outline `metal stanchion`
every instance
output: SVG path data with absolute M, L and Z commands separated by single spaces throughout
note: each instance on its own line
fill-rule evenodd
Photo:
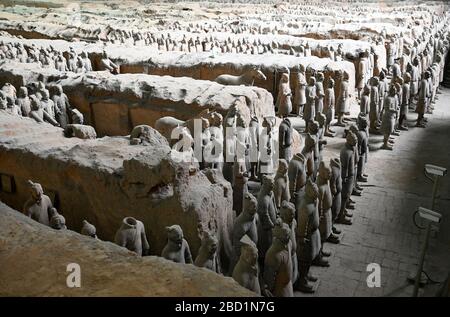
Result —
M 415 217 L 417 213 L 423 219 L 427 222 L 425 229 L 426 230 L 425 239 L 421 252 L 417 271 L 415 275 L 413 297 L 417 297 L 420 285 L 420 281 L 422 276 L 423 268 L 431 232 L 432 226 L 433 224 L 440 223 L 442 215 L 434 211 L 435 204 L 439 183 L 440 178 L 447 174 L 447 170 L 441 167 L 429 164 L 425 164 L 425 176 L 433 181 L 433 185 L 431 206 L 431 210 L 421 207 L 420 206 L 413 216 Z M 431 174 L 432 176 L 428 176 Z

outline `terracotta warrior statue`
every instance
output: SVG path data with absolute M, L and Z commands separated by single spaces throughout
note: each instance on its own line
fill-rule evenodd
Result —
M 350 97 L 349 88 L 349 75 L 348 73 L 344 71 L 338 98 L 337 99 L 337 105 L 336 110 L 338 114 L 338 121 L 337 125 L 340 126 L 345 126 L 344 120 L 344 116 L 345 114 L 348 110 L 348 102 Z
M 283 159 L 279 159 L 278 165 L 278 169 L 274 179 L 274 192 L 276 207 L 279 209 L 281 206 L 283 201 L 289 202 L 290 200 L 289 180 L 288 173 L 288 165 L 287 161 Z
M 360 98 L 360 114 L 362 114 L 366 116 L 368 116 L 370 112 L 370 92 L 371 88 L 367 85 L 365 85 L 363 90 L 362 95 Z
M 331 207 L 332 213 L 333 226 L 332 229 L 333 233 L 338 234 L 342 233 L 334 225 L 340 212 L 341 204 L 342 181 L 341 174 L 341 164 L 339 158 L 331 158 L 330 161 L 331 175 L 329 183 L 330 183 L 330 189 L 333 197 L 332 208 Z
M 16 100 L 16 104 L 20 107 L 22 115 L 23 116 L 28 117 L 30 112 L 31 112 L 31 101 L 28 95 L 28 90 L 26 87 L 22 86 L 21 88 L 20 86 L 18 93 L 18 97 Z
M 317 138 L 312 135 L 308 133 L 306 135 L 304 149 L 303 147 L 302 154 L 305 158 L 306 166 L 306 174 L 308 179 L 315 179 L 315 157 L 314 153 L 316 148 Z
M 204 231 L 201 238 L 201 245 L 196 258 L 193 265 L 200 267 L 204 267 L 208 269 L 217 273 L 220 273 L 220 268 L 217 257 L 218 242 L 217 238 L 207 231 Z
M 285 224 L 287 224 L 290 229 L 290 243 L 289 241 L 290 246 L 292 262 L 292 283 L 295 284 L 298 278 L 298 269 L 297 246 L 297 240 L 296 235 L 297 227 L 296 212 L 296 208 L 294 204 L 289 202 L 283 202 L 280 211 L 280 217 Z
M 24 213 L 25 215 L 42 224 L 49 226 L 50 224 L 50 219 L 49 215 L 50 211 L 53 207 L 52 203 L 49 197 L 44 194 L 42 187 L 39 183 L 35 183 L 28 179 L 28 184 L 30 187 L 30 198 L 26 202 L 24 206 Z
M 368 160 L 369 144 L 369 135 L 367 131 L 367 117 L 359 115 L 357 119 L 357 133 L 356 133 L 358 140 L 358 145 L 357 143 L 358 148 L 359 158 L 357 168 L 357 181 L 362 182 L 367 182 L 367 174 L 365 174 L 365 167 Z
M 323 146 L 328 143 L 327 142 L 326 140 L 320 139 L 320 127 L 318 122 L 316 121 L 312 121 L 314 122 L 311 122 L 308 128 L 308 135 L 314 138 L 314 148 L 313 153 L 314 163 L 314 167 L 313 172 L 311 176 L 314 181 L 315 181 L 319 165 L 319 161 L 320 162 L 322 158 L 322 154 Z
M 278 218 L 274 227 L 272 243 L 266 254 L 264 263 L 264 272 L 263 277 L 265 285 L 270 294 L 276 297 L 293 297 L 292 272 L 292 260 L 290 246 L 291 230 L 288 225 Z
M 260 133 L 259 120 L 254 114 L 251 118 L 249 126 L 249 140 L 250 142 L 249 147 L 250 167 L 249 174 L 251 180 L 256 180 L 258 175 L 259 148 L 259 139 Z
M 331 130 L 330 127 L 334 119 L 335 113 L 335 92 L 334 87 L 335 83 L 333 79 L 331 77 L 328 82 L 328 87 L 325 91 L 324 104 L 324 113 L 326 117 L 326 119 L 325 130 L 324 135 L 328 137 L 334 137 L 335 135 L 335 131 Z
M 318 72 L 316 75 L 316 86 L 315 84 L 316 90 L 315 111 L 315 120 L 317 120 L 317 116 L 319 113 L 323 113 L 324 107 L 324 99 L 325 95 L 323 83 L 324 79 L 324 76 L 322 72 Z
M 355 147 L 357 143 L 357 136 L 353 132 L 349 131 L 346 137 L 346 142 L 340 153 L 341 171 L 342 184 L 341 201 L 341 207 L 336 222 L 349 225 L 352 222 L 346 217 L 348 216 L 347 212 L 346 207 L 349 201 L 354 188 L 355 180 Z
M 396 98 L 397 91 L 394 85 L 390 87 L 388 96 L 385 97 L 383 108 L 383 115 L 382 128 L 384 139 L 382 149 L 392 150 L 392 144 L 390 138 L 391 134 L 394 132 L 394 128 L 396 119 L 397 111 L 397 96 Z
M 61 85 L 56 85 L 55 89 L 54 90 L 55 92 L 52 98 L 53 101 L 55 106 L 55 114 L 56 120 L 60 125 L 63 129 L 64 128 L 71 122 L 69 120 L 71 107 L 69 103 L 67 95 L 63 92 L 63 89 Z
M 274 225 L 276 219 L 277 211 L 273 192 L 274 186 L 274 179 L 268 176 L 264 176 L 262 180 L 262 184 L 257 200 L 258 202 L 257 207 L 257 211 L 259 219 L 257 224 L 258 232 L 258 248 L 261 260 L 264 261 L 266 251 L 267 251 L 271 244 L 272 240 L 272 229 Z
M 112 73 L 113 74 L 118 74 L 119 72 L 119 67 L 108 58 L 106 51 L 103 51 L 102 56 L 102 58 L 100 62 L 100 70 L 104 71 L 106 70 Z
M 232 270 L 234 266 L 238 260 L 241 252 L 241 245 L 240 241 L 245 235 L 254 242 L 255 246 L 258 242 L 258 235 L 255 214 L 256 216 L 257 210 L 257 201 L 255 197 L 250 193 L 246 193 L 244 198 L 243 209 L 242 213 L 237 216 L 235 220 L 233 225 L 232 238 L 232 243 L 234 251 L 231 267 Z
M 280 81 L 276 106 L 278 109 L 278 115 L 282 118 L 287 117 L 292 111 L 291 92 L 289 78 L 289 74 L 287 73 L 283 73 Z
M 306 88 L 306 103 L 304 109 L 303 118 L 305 121 L 305 130 L 307 131 L 309 123 L 314 120 L 315 116 L 315 112 L 316 94 L 316 81 L 314 77 L 310 77 L 308 82 L 308 86 Z
M 263 130 L 262 131 L 259 140 L 259 180 L 262 181 L 262 175 L 273 175 L 274 171 L 274 160 L 275 154 L 277 150 L 275 147 L 276 145 L 274 129 L 276 121 L 276 117 L 269 116 L 265 117 L 262 126 Z
M 409 73 L 405 73 L 404 77 L 404 81 L 402 89 L 402 101 L 400 109 L 399 128 L 401 130 L 408 130 L 407 123 L 406 124 L 407 115 L 409 111 L 410 99 L 410 88 L 411 76 Z
M 297 153 L 289 163 L 288 170 L 289 183 L 291 202 L 298 206 L 303 199 L 305 191 L 305 187 L 307 178 L 306 169 L 306 160 L 305 156 L 301 153 Z
M 149 245 L 146 237 L 144 225 L 142 222 L 132 217 L 125 217 L 122 222 L 121 226 L 116 233 L 115 238 L 115 243 L 121 246 L 126 248 L 131 251 L 143 256 L 148 255 L 149 249 Z
M 379 86 L 379 81 L 378 77 L 372 77 L 370 81 L 371 88 L 370 89 L 370 101 L 369 112 L 370 128 L 370 132 L 373 133 L 377 133 L 379 129 L 378 123 L 379 121 L 379 89 L 378 84 Z
M 338 244 L 340 242 L 339 237 L 332 233 L 332 228 L 333 224 L 332 213 L 331 207 L 332 209 L 333 198 L 330 186 L 330 181 L 332 172 L 329 166 L 326 165 L 324 161 L 320 162 L 318 177 L 317 178 L 317 184 L 319 192 L 318 200 L 319 220 L 319 229 L 321 236 L 322 248 L 325 241 Z M 322 256 L 327 256 L 331 255 L 321 249 Z
M 188 243 L 184 238 L 182 228 L 178 225 L 173 225 L 166 228 L 168 237 L 168 241 L 162 252 L 162 257 L 163 257 L 174 262 L 186 264 L 193 264 L 192 257 Z
M 297 74 L 297 84 L 295 88 L 294 100 L 293 105 L 294 103 L 294 112 L 299 115 L 303 115 L 303 110 L 305 105 L 307 101 L 306 96 L 306 88 L 307 84 L 305 72 L 305 68 L 303 65 L 299 65 L 299 70 Z
M 321 242 L 319 228 L 319 215 L 317 205 L 317 201 L 319 194 L 318 186 L 308 179 L 306 186 L 305 198 L 297 208 L 298 217 L 297 224 L 297 251 L 299 266 L 299 273 L 298 282 L 295 286 L 297 290 L 307 293 L 313 293 L 314 289 L 308 280 L 316 280 L 316 278 L 309 276 L 309 271 L 313 261 L 320 256 Z
M 49 97 L 49 91 L 45 89 L 45 90 L 42 91 L 42 97 L 40 101 L 44 111 L 54 120 L 55 118 L 55 106 L 53 102 Z
M 289 162 L 292 156 L 293 131 L 292 124 L 291 126 L 291 121 L 286 117 L 281 123 L 278 130 L 279 142 L 279 155 L 280 159 L 283 159 Z
M 59 124 L 56 120 L 51 117 L 42 107 L 41 102 L 37 98 L 33 96 L 33 98 L 31 98 L 31 110 L 29 114 L 29 117 L 33 118 L 36 122 L 41 123 L 45 121 L 46 122 L 50 123 L 55 126 L 58 126 Z
M 97 239 L 96 231 L 96 227 L 88 222 L 87 220 L 83 220 L 82 225 L 81 234 L 84 235 Z
M 418 127 L 422 127 L 422 128 L 426 127 L 426 122 L 424 116 L 426 110 L 428 106 L 428 101 L 431 95 L 431 92 L 429 88 L 428 81 L 431 76 L 430 72 L 426 71 L 424 74 L 424 77 L 420 83 L 419 96 L 416 111 L 418 115 L 416 126 Z
M 241 246 L 241 251 L 239 259 L 233 270 L 232 274 L 232 278 L 242 286 L 254 292 L 259 295 L 261 295 L 261 289 L 259 281 L 258 253 L 258 250 L 254 242 L 245 234 L 240 240 Z

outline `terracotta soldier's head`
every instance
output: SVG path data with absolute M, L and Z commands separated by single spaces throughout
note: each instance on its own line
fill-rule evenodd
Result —
M 183 239 L 183 232 L 180 226 L 178 225 L 174 225 L 166 227 L 167 237 L 168 235 L 168 240 L 172 243 L 176 245 L 180 248 L 181 248 Z
M 357 137 L 353 132 L 349 131 L 347 134 L 346 139 L 347 144 L 349 144 L 351 146 L 355 146 L 357 143 Z
M 283 219 L 278 218 L 275 223 L 275 225 L 272 231 L 273 237 L 275 239 L 279 241 L 286 246 L 289 242 L 291 237 L 291 231 L 288 225 L 281 220 Z
M 280 216 L 283 221 L 288 224 L 291 224 L 292 222 L 295 217 L 295 213 L 296 209 L 294 204 L 290 202 L 286 201 L 283 201 L 281 205 L 280 212 Z
M 282 175 L 286 174 L 288 170 L 288 164 L 286 160 L 284 159 L 279 159 L 278 162 L 278 173 Z
M 256 214 L 257 208 L 257 199 L 250 193 L 246 193 L 244 197 L 243 206 L 243 211 L 253 216 Z
M 28 180 L 28 184 L 30 185 L 30 192 L 32 199 L 36 202 L 40 202 L 42 198 L 43 192 L 42 186 L 38 183 L 35 183 L 30 180 Z

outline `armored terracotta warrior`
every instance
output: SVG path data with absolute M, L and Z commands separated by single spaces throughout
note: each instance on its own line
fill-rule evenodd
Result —
M 383 68 L 383 70 L 380 74 L 379 79 L 379 83 L 378 87 L 379 91 L 379 113 L 378 117 L 381 125 L 382 116 L 382 114 L 384 107 L 384 101 L 386 96 L 387 96 L 389 88 L 389 84 L 387 79 L 386 76 L 386 72 Z
M 83 65 L 83 69 L 84 68 L 86 72 L 93 71 L 92 64 L 90 60 L 86 51 L 83 51 L 81 54 L 82 61 Z
M 417 58 L 414 58 L 410 68 L 411 80 L 411 100 L 416 98 L 418 95 L 420 83 L 420 75 L 418 67 L 419 63 Z
M 338 114 L 338 121 L 337 125 L 340 126 L 345 126 L 344 120 L 344 116 L 345 114 L 348 110 L 348 101 L 350 97 L 349 90 L 349 75 L 348 73 L 344 71 L 340 89 L 338 98 L 337 99 L 337 105 L 336 110 Z
M 356 86 L 358 90 L 358 96 L 361 100 L 361 93 L 363 89 L 366 84 L 366 78 L 368 71 L 368 57 L 366 53 L 362 51 L 359 55 L 360 60 L 358 64 L 357 78 L 356 85 Z
M 84 235 L 88 236 L 92 238 L 97 239 L 96 231 L 96 227 L 88 222 L 87 220 L 83 220 L 82 225 L 81 234 Z
M 31 112 L 31 101 L 28 95 L 28 91 L 26 87 L 22 86 L 21 88 L 20 86 L 18 93 L 18 97 L 16 101 L 17 106 L 19 106 L 21 110 L 22 116 L 28 117 L 30 112 Z
M 368 116 L 370 112 L 370 87 L 367 85 L 365 85 L 363 91 L 362 95 L 360 99 L 360 115 L 362 114 L 366 116 Z
M 292 262 L 292 283 L 295 284 L 298 278 L 298 269 L 297 246 L 297 242 L 296 235 L 297 227 L 296 212 L 296 208 L 294 204 L 289 202 L 283 202 L 280 211 L 280 217 L 285 224 L 287 224 L 290 229 L 290 243 L 289 241 L 290 246 Z
M 36 122 L 40 123 L 45 121 L 46 122 L 50 123 L 55 126 L 56 126 L 60 125 L 42 108 L 41 102 L 37 98 L 33 96 L 33 98 L 31 98 L 31 110 L 29 114 L 29 117 L 34 119 Z
M 255 197 L 250 193 L 246 193 L 244 197 L 243 208 L 242 213 L 238 215 L 234 222 L 232 234 L 233 256 L 231 268 L 232 269 L 239 258 L 241 245 L 240 241 L 243 236 L 247 235 L 256 245 L 258 241 L 258 235 L 255 214 L 256 216 L 257 210 L 257 201 Z
M 357 126 L 356 125 L 352 123 L 349 128 L 349 132 L 350 130 L 357 138 L 357 142 L 354 149 L 354 174 L 353 172 L 354 178 L 354 187 L 353 185 L 352 195 L 361 196 L 363 188 L 359 186 L 357 179 L 357 172 L 360 159 L 359 145 L 358 134 L 359 130 Z M 351 209 L 354 209 L 353 202 L 350 198 L 347 204 L 347 208 L 351 207 Z M 347 214 L 351 217 L 353 215 Z
M 318 200 L 319 220 L 319 229 L 321 236 L 322 248 L 325 241 L 338 244 L 340 242 L 339 237 L 333 234 L 332 229 L 333 223 L 332 212 L 331 207 L 332 209 L 333 198 L 329 182 L 331 178 L 331 171 L 330 167 L 326 165 L 324 161 L 320 161 L 319 172 L 317 179 L 317 184 L 319 192 Z M 322 256 L 329 256 L 330 254 L 326 252 L 321 249 Z
M 24 206 L 24 213 L 25 215 L 42 224 L 49 226 L 50 224 L 50 220 L 49 215 L 50 211 L 53 207 L 52 203 L 49 197 L 44 194 L 42 187 L 39 183 L 34 183 L 30 180 L 28 180 L 28 184 L 30 187 L 30 197 L 27 201 Z
M 289 180 L 288 173 L 288 164 L 286 160 L 280 159 L 278 163 L 278 169 L 274 181 L 274 192 L 276 207 L 279 209 L 281 206 L 283 201 L 289 202 L 290 200 Z
M 317 140 L 315 137 L 308 133 L 307 135 L 306 133 L 305 143 L 304 147 L 302 151 L 302 155 L 304 156 L 306 164 L 306 174 L 308 179 L 312 179 L 315 178 L 314 171 L 315 173 L 315 160 L 314 153 L 316 145 Z
M 179 225 L 173 225 L 165 228 L 168 236 L 168 241 L 162 252 L 162 257 L 163 257 L 174 262 L 186 264 L 193 264 L 192 257 L 188 243 L 184 238 L 183 231 Z
M 273 232 L 272 244 L 266 254 L 265 259 L 263 278 L 264 280 L 265 286 L 272 296 L 277 297 L 294 297 L 293 291 L 292 274 L 293 268 L 291 254 L 291 246 L 290 242 L 291 234 L 291 228 L 278 217 Z
M 240 241 L 241 245 L 240 249 L 241 251 L 239 259 L 237 263 L 234 267 L 232 274 L 232 278 L 238 283 L 242 286 L 249 290 L 254 292 L 259 295 L 261 295 L 261 289 L 259 281 L 258 253 L 256 245 L 248 236 L 244 235 Z
M 20 116 L 22 115 L 21 110 L 21 108 L 16 104 L 14 99 L 10 96 L 7 96 L 6 99 L 6 108 L 7 112 L 11 114 L 11 115 Z
M 290 192 L 291 202 L 298 206 L 302 200 L 304 196 L 307 177 L 306 172 L 306 160 L 303 154 L 299 153 L 296 153 L 293 158 L 289 163 L 288 169 L 289 185 Z
M 289 74 L 287 73 L 283 73 L 280 81 L 278 93 L 277 101 L 276 105 L 278 109 L 278 115 L 282 118 L 283 118 L 289 115 L 292 111 L 292 106 L 291 97 L 292 95 L 290 87 L 289 78 Z
M 326 118 L 324 114 L 323 113 L 319 113 L 316 117 L 317 117 L 317 121 L 319 125 L 318 134 L 317 132 L 318 137 L 319 147 L 320 159 L 322 156 L 322 151 L 327 142 L 324 138 L 325 126 L 326 122 Z
M 424 115 L 426 110 L 428 106 L 428 101 L 431 94 L 428 83 L 428 81 L 431 75 L 429 71 L 424 72 L 424 77 L 420 83 L 419 97 L 416 109 L 416 111 L 418 115 L 416 126 L 424 128 L 425 127 L 426 127 Z
M 149 249 L 149 245 L 146 237 L 144 225 L 142 222 L 132 217 L 125 217 L 122 222 L 121 226 L 116 233 L 115 238 L 115 243 L 121 246 L 126 248 L 131 251 L 143 256 L 148 255 Z
M 335 115 L 335 94 L 334 87 L 335 83 L 333 79 L 331 77 L 328 82 L 328 87 L 325 91 L 324 104 L 324 113 L 326 117 L 326 119 L 325 130 L 324 135 L 328 137 L 334 137 L 335 135 L 335 131 L 331 130 L 330 127 Z
M 292 127 L 291 122 L 288 118 L 284 118 L 279 127 L 278 133 L 279 139 L 279 155 L 280 159 L 283 159 L 289 162 L 292 156 L 293 131 Z
M 396 94 L 397 92 L 395 86 L 391 86 L 389 91 L 389 95 L 385 98 L 384 102 L 383 115 L 382 128 L 384 139 L 382 149 L 393 150 L 392 146 L 389 142 L 390 140 L 389 138 L 394 130 L 395 120 L 397 112 L 397 99 Z
M 41 101 L 40 101 L 44 111 L 53 119 L 55 119 L 55 106 L 52 100 L 50 99 L 49 98 L 49 93 L 46 89 L 42 91 L 42 96 Z
M 236 211 L 237 215 L 242 212 L 242 206 L 243 198 L 246 192 L 248 192 L 248 184 L 247 186 L 248 178 L 248 174 L 245 167 L 245 162 L 238 162 L 237 155 L 234 158 L 235 161 L 233 167 L 233 181 L 232 185 L 233 189 L 233 209 Z
M 218 241 L 213 235 L 206 231 L 204 231 L 201 238 L 201 245 L 194 263 L 195 266 L 202 267 L 206 268 L 217 273 L 221 273 L 217 257 Z
M 61 85 L 56 85 L 55 89 L 55 93 L 52 98 L 53 101 L 55 106 L 55 114 L 56 120 L 60 125 L 63 128 L 65 128 L 69 122 L 70 113 L 71 107 L 69 103 L 68 98 L 65 93 L 64 93 Z
M 249 147 L 250 168 L 249 172 L 251 180 L 257 180 L 258 171 L 259 149 L 259 138 L 260 132 L 258 119 L 254 114 L 251 118 L 249 126 L 249 138 L 250 142 Z
M 314 168 L 313 172 L 311 176 L 314 181 L 315 181 L 317 173 L 318 167 L 322 157 L 322 153 L 323 145 L 327 143 L 325 140 L 320 140 L 320 136 L 319 135 L 320 130 L 319 123 L 316 121 L 312 121 L 314 122 L 311 122 L 308 128 L 308 133 L 311 137 L 315 139 L 314 146 L 313 156 L 314 160 Z
M 264 176 L 262 180 L 262 184 L 257 200 L 258 201 L 257 208 L 258 218 L 259 220 L 257 224 L 258 232 L 258 249 L 260 253 L 260 257 L 263 262 L 264 260 L 266 251 L 267 251 L 271 244 L 272 236 L 272 230 L 274 223 L 276 219 L 277 211 L 273 192 L 274 186 L 274 182 L 273 178 L 268 176 Z
M 357 143 L 358 148 L 359 158 L 357 168 L 357 181 L 363 182 L 367 182 L 367 176 L 365 173 L 365 167 L 368 159 L 369 145 L 368 140 L 369 142 L 369 136 L 367 132 L 367 118 L 364 116 L 358 116 L 357 121 L 357 133 L 356 133 L 358 140 L 358 145 Z
M 315 111 L 315 120 L 317 120 L 317 116 L 319 113 L 323 113 L 324 105 L 324 99 L 325 95 L 323 83 L 324 79 L 324 76 L 322 72 L 318 72 L 316 76 L 316 90 Z
M 339 158 L 331 158 L 330 161 L 331 175 L 329 183 L 330 183 L 330 189 L 333 197 L 332 208 L 332 214 L 333 224 L 335 223 L 340 212 L 341 204 L 342 181 L 341 176 L 341 166 Z M 332 228 L 334 234 L 339 234 L 342 232 L 334 226 Z
M 378 124 L 379 118 L 379 89 L 378 84 L 379 86 L 379 81 L 378 77 L 372 77 L 370 81 L 371 88 L 370 89 L 370 101 L 369 112 L 370 128 L 370 132 L 373 133 L 378 133 L 379 128 Z
M 276 119 L 277 118 L 270 116 L 265 117 L 262 125 L 263 129 L 260 136 L 259 143 L 259 178 L 261 182 L 263 175 L 273 175 L 274 171 L 274 157 L 276 150 L 274 130 Z
M 108 71 L 113 74 L 118 74 L 119 72 L 119 67 L 109 59 L 106 52 L 104 51 L 103 50 L 102 57 L 102 58 L 100 62 L 100 70 L 103 71 Z
M 317 205 L 317 200 L 319 193 L 318 187 L 311 180 L 307 180 L 305 196 L 302 202 L 298 207 L 297 211 L 298 215 L 297 225 L 297 252 L 299 264 L 299 277 L 296 286 L 297 290 L 307 293 L 313 293 L 314 291 L 313 287 L 309 282 L 308 274 L 313 261 L 320 256 L 321 242 L 319 228 L 319 215 Z M 322 259 L 325 265 L 326 262 Z
M 314 120 L 315 116 L 315 111 L 316 89 L 316 81 L 314 77 L 310 77 L 308 83 L 309 84 L 306 88 L 306 104 L 304 108 L 304 111 L 303 118 L 305 121 L 305 130 L 307 131 L 309 123 Z
M 294 100 L 293 104 L 295 113 L 299 115 L 303 115 L 303 113 L 304 107 L 307 101 L 306 96 L 306 88 L 307 84 L 305 72 L 305 68 L 303 65 L 299 65 L 299 70 L 296 76 L 297 76 L 297 84 L 295 88 Z
M 355 147 L 357 143 L 357 136 L 350 131 L 346 135 L 346 142 L 340 153 L 342 187 L 341 199 L 342 197 L 340 211 L 336 221 L 337 223 L 346 224 L 351 224 L 351 222 L 347 220 L 347 214 L 346 207 L 349 202 L 350 198 L 354 188 L 355 182 Z
M 400 106 L 400 117 L 398 121 L 398 128 L 401 130 L 408 130 L 408 125 L 407 127 L 406 121 L 409 110 L 409 105 L 411 98 L 411 93 L 410 95 L 411 89 L 411 76 L 409 73 L 405 73 L 402 90 L 402 102 Z

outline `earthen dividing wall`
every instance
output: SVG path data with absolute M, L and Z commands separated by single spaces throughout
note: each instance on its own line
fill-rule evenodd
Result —
M 230 234 L 235 215 L 232 209 L 232 186 L 220 175 L 212 171 L 200 171 L 185 163 L 173 160 L 166 139 L 158 133 L 149 146 L 129 145 L 129 139 L 125 137 L 108 137 L 92 140 L 83 140 L 75 138 L 65 138 L 61 128 L 57 128 L 45 123 L 39 124 L 29 118 L 13 116 L 0 111 L 0 174 L 1 180 L 0 199 L 14 209 L 21 210 L 29 196 L 28 180 L 40 183 L 65 218 L 68 228 L 80 232 L 82 220 L 86 219 L 97 227 L 99 237 L 104 240 L 114 241 L 114 236 L 124 217 L 131 216 L 143 221 L 149 241 L 151 254 L 160 255 L 167 238 L 165 227 L 175 224 L 180 224 L 190 245 L 192 253 L 196 256 L 200 243 L 199 234 L 204 230 L 209 230 L 218 236 L 223 265 L 227 268 L 227 262 L 231 255 Z
M 0 68 L 0 85 L 9 82 L 17 87 L 42 78 L 48 85 L 61 84 L 71 104 L 81 111 L 85 117 L 86 123 L 93 125 L 100 136 L 107 135 L 128 135 L 134 126 L 141 124 L 146 124 L 154 126 L 155 121 L 163 116 L 172 116 L 181 120 L 191 119 L 205 109 L 215 110 L 225 116 L 232 105 L 237 103 L 242 111 L 245 119 L 249 122 L 251 113 L 257 115 L 262 123 L 263 116 L 274 115 L 273 98 L 266 90 L 256 87 L 232 86 L 225 86 L 209 81 L 197 80 L 185 77 L 155 76 L 143 74 L 127 74 L 113 75 L 107 72 L 93 72 L 80 74 L 70 73 L 63 74 L 55 70 L 46 69 L 34 64 L 10 63 L 4 63 Z

